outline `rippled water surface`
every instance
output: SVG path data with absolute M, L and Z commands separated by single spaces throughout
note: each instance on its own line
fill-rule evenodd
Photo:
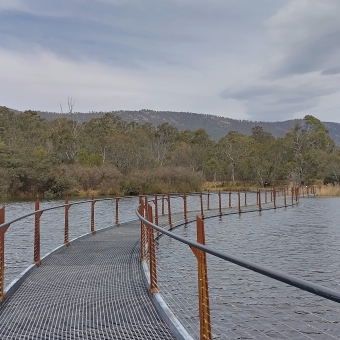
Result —
M 33 262 L 34 215 L 23 220 L 17 222 L 10 226 L 5 235 L 5 285 L 9 283 Z M 64 207 L 59 209 L 47 211 L 42 214 L 40 221 L 41 256 L 45 255 L 60 245 L 64 243 Z M 69 211 L 69 240 L 90 232 L 91 202 L 72 206 Z M 96 202 L 95 207 L 95 226 L 96 230 L 110 226 L 115 223 L 115 201 L 109 200 Z M 6 222 L 34 211 L 34 202 L 30 201 L 18 201 L 16 202 L 4 202 L 6 209 Z M 119 219 L 120 223 L 136 219 L 135 210 L 139 199 L 137 198 L 125 198 L 119 201 Z M 63 200 L 46 200 L 40 202 L 40 209 L 43 209 L 64 204 Z
M 298 206 L 281 209 L 227 216 L 205 220 L 206 243 L 224 252 L 235 255 L 251 261 L 322 285 L 340 291 L 340 198 L 302 198 Z M 213 338 L 226 339 L 340 339 L 340 306 L 336 304 L 218 259 L 208 255 L 208 275 Z M 166 301 L 192 335 L 198 338 L 197 269 L 197 262 L 189 247 L 163 235 L 157 242 L 157 266 L 160 291 Z M 5 240 L 6 284 L 31 264 L 33 259 L 33 243 L 34 217 L 13 224 L 7 231 Z M 41 252 L 42 256 L 63 243 L 64 231 L 64 208 L 44 213 L 41 218 Z M 70 240 L 90 231 L 90 203 L 73 206 L 69 210 Z M 97 230 L 114 224 L 115 214 L 115 201 L 96 202 L 95 224 Z M 34 210 L 34 202 L 6 202 L 6 222 Z M 119 216 L 120 222 L 136 219 L 134 210 L 138 202 L 137 198 L 121 199 L 119 206 Z M 196 239 L 196 227 L 193 223 L 177 228 L 174 232 L 192 239 Z M 183 203 L 182 198 L 172 201 L 172 212 L 181 211 Z M 188 199 L 188 210 L 198 210 L 198 197 Z M 64 203 L 63 201 L 41 201 L 41 209 Z M 248 204 L 256 204 L 256 195 L 248 195 Z M 211 196 L 211 206 L 217 205 L 217 196 Z M 232 206 L 236 206 L 236 196 L 233 196 Z M 225 197 L 222 206 L 227 206 Z
M 256 213 L 247 213 L 240 216 L 234 215 L 205 220 L 206 244 L 225 252 L 339 291 L 340 277 L 340 198 L 306 198 L 301 200 L 299 206 Z M 285 339 L 332 339 L 340 337 L 340 306 L 336 304 L 237 266 L 208 255 L 208 273 L 213 331 L 214 338 L 247 339 L 262 339 L 266 338 Z M 197 266 L 196 259 L 188 246 L 179 243 L 167 237 L 161 237 L 158 246 L 158 274 L 160 289 L 166 301 L 181 319 L 187 329 L 198 338 L 197 297 Z M 177 228 L 174 232 L 191 239 L 196 239 L 196 228 L 193 223 L 187 226 Z

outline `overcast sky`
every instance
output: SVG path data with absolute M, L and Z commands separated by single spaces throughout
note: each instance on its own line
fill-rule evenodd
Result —
M 21 110 L 29 109 L 60 112 L 60 103 L 66 108 L 68 95 L 76 99 L 75 110 L 80 112 L 142 109 L 185 111 L 212 114 L 231 118 L 263 121 L 279 121 L 301 117 L 311 114 L 324 121 L 340 121 L 340 0 L 95 0 L 0 0 L 0 105 Z

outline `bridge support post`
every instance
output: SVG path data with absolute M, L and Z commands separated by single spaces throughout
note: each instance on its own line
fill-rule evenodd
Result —
M 207 268 L 206 253 L 203 251 L 193 247 L 190 247 L 197 259 L 198 263 L 198 284 L 199 306 L 200 330 L 200 339 L 212 339 L 211 326 L 210 314 L 209 293 L 207 272 Z M 197 234 L 197 242 L 201 244 L 205 245 L 204 221 L 197 216 L 196 218 Z
M 203 197 L 202 190 L 199 195 L 200 197 L 200 204 L 201 214 L 201 218 L 204 219 L 204 214 L 203 201 Z
M 158 200 L 157 202 L 158 198 L 156 193 L 154 199 L 155 215 L 155 223 L 158 227 L 159 222 L 158 219 Z M 159 232 L 158 233 L 159 235 Z
M 146 235 L 145 226 L 143 222 L 141 220 L 141 261 L 145 261 L 146 260 L 146 256 L 145 252 L 146 248 Z M 145 206 L 142 197 L 140 197 L 139 200 L 140 205 L 139 208 L 139 214 L 144 217 L 145 217 Z
M 238 211 L 240 215 L 242 212 L 241 208 L 240 195 L 240 190 L 238 190 Z
M 220 189 L 218 193 L 219 201 L 219 215 L 222 216 L 222 208 L 221 197 L 221 193 Z
M 171 210 L 171 203 L 170 199 L 171 200 L 170 194 L 169 192 L 167 196 L 168 206 L 168 221 L 170 228 L 171 229 L 172 229 L 172 225 Z
M 4 288 L 4 280 L 5 272 L 4 274 L 5 262 L 5 252 L 4 254 L 5 246 L 5 233 L 9 226 L 6 227 L 1 229 L 0 232 L 0 305 L 2 304 L 5 299 Z M 1 225 L 5 223 L 5 207 L 3 206 L 0 210 L 0 225 Z
M 156 268 L 156 259 L 155 255 L 154 238 L 154 229 L 148 226 L 149 232 L 149 253 L 150 273 L 150 292 L 151 294 L 159 292 L 158 291 L 157 275 Z M 152 207 L 149 203 L 147 207 L 148 214 L 147 212 L 148 221 L 152 223 L 153 223 Z
M 119 199 L 121 198 L 115 197 L 115 224 L 118 228 L 120 226 L 119 221 Z
M 66 196 L 65 199 L 65 215 L 64 232 L 64 243 L 67 247 L 68 246 L 70 245 L 69 238 L 69 210 L 70 208 L 68 196 Z
M 286 187 L 284 190 L 284 203 L 285 209 L 287 206 L 287 199 L 286 195 L 287 197 Z
M 35 202 L 35 212 L 36 210 L 35 216 L 35 220 L 34 239 L 34 263 L 38 266 L 40 266 L 41 262 L 40 253 L 40 218 L 42 214 L 42 212 L 38 212 L 40 209 L 40 203 L 38 198 Z
M 95 204 L 94 195 L 92 195 L 91 210 L 91 223 L 90 225 L 91 229 L 91 233 L 93 234 L 97 233 L 95 231 Z
M 260 213 L 262 210 L 261 194 L 261 190 L 259 189 L 258 189 L 258 203 Z
M 164 202 L 165 196 L 166 195 L 162 194 L 162 209 L 161 213 L 163 217 L 165 215 L 164 208 Z
M 207 210 L 210 210 L 210 189 L 208 189 L 207 200 Z
M 183 207 L 184 219 L 185 223 L 188 223 L 187 216 L 187 197 L 185 192 L 182 197 L 183 199 Z

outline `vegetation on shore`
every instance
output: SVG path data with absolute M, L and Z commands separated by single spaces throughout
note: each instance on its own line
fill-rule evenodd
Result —
M 298 124 L 282 138 L 275 138 L 259 126 L 252 128 L 252 136 L 246 136 L 232 130 L 217 142 L 213 141 L 204 129 L 180 131 L 167 123 L 155 127 L 149 124 L 128 123 L 109 113 L 100 118 L 95 118 L 87 122 L 80 122 L 62 117 L 51 121 L 44 120 L 34 111 L 26 111 L 17 115 L 5 107 L 0 107 L 0 196 L 32 196 L 38 195 L 51 196 L 96 194 L 101 195 L 131 195 L 141 193 L 195 191 L 199 191 L 208 180 L 215 188 L 219 182 L 223 188 L 238 187 L 242 188 L 294 184 L 304 184 L 339 183 L 340 173 L 340 150 L 328 135 L 328 131 L 320 121 L 312 116 L 306 116 L 303 124 Z

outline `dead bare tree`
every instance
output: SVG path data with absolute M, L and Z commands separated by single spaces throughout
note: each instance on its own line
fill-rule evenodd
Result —
M 77 131 L 80 124 L 79 125 L 78 119 L 75 118 L 73 112 L 74 105 L 76 101 L 72 96 L 68 96 L 68 100 L 67 102 L 68 108 L 68 112 L 66 113 L 64 113 L 63 108 L 61 102 L 60 105 L 61 113 L 69 116 L 71 121 L 72 121 L 72 133 L 75 138 L 77 135 Z

